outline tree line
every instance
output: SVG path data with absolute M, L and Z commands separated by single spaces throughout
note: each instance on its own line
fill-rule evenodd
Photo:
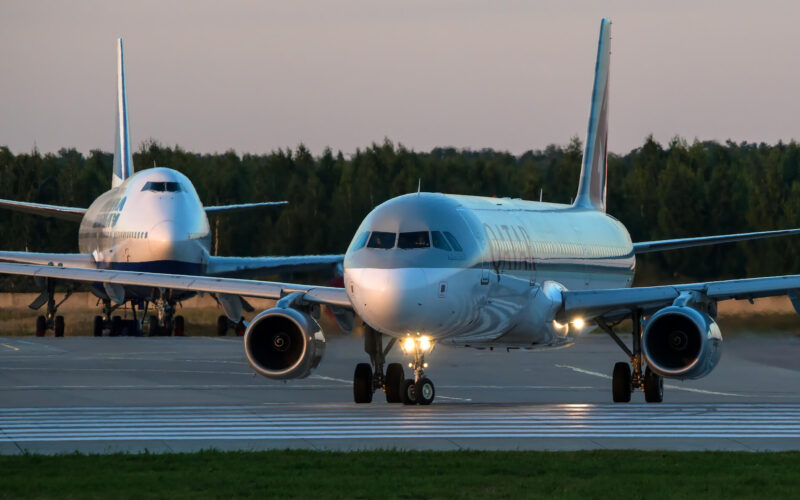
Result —
M 553 145 L 516 156 L 503 151 L 438 148 L 421 153 L 385 140 L 348 155 L 328 149 L 316 157 L 303 145 L 260 155 L 235 153 L 199 154 L 147 140 L 134 155 L 134 164 L 138 170 L 157 165 L 179 170 L 191 179 L 205 206 L 273 200 L 289 200 L 289 206 L 221 217 L 216 252 L 220 255 L 277 255 L 344 252 L 363 217 L 375 206 L 394 196 L 416 191 L 419 181 L 424 191 L 519 198 L 569 204 L 577 189 L 582 153 L 581 141 L 575 137 L 566 145 Z M 623 155 L 608 155 L 608 212 L 626 225 L 634 241 L 640 241 L 797 227 L 800 220 L 800 148 L 795 142 L 770 144 L 697 141 L 690 143 L 677 137 L 664 146 L 648 136 L 643 145 Z M 111 185 L 112 154 L 95 149 L 86 156 L 72 148 L 45 154 L 35 151 L 15 154 L 6 147 L 0 147 L 0 198 L 79 207 L 86 207 Z M 800 264 L 800 241 L 792 237 L 642 255 L 637 261 L 637 284 L 796 273 Z M 0 218 L 1 249 L 49 252 L 77 252 L 77 224 L 2 210 Z M 24 287 L 19 280 L 5 279 L 0 285 L 4 289 Z

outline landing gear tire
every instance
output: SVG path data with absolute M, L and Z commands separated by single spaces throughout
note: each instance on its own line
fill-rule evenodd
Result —
M 629 364 L 625 362 L 619 362 L 614 365 L 612 380 L 612 386 L 613 402 L 622 403 L 630 402 L 632 389 L 631 382 L 631 370 Z
M 645 371 L 644 380 L 644 385 L 645 401 L 649 403 L 659 403 L 663 401 L 663 378 L 651 370 L 648 365 Z
M 415 383 L 415 393 L 417 401 L 417 404 L 424 405 L 429 405 L 433 402 L 435 395 L 435 389 L 431 380 L 426 377 L 423 377 Z
M 148 336 L 152 337 L 159 335 L 159 324 L 157 316 L 150 314 L 148 322 Z
M 405 405 L 413 405 L 417 404 L 416 387 L 415 381 L 412 379 L 405 379 L 401 385 L 401 392 L 400 392 L 402 403 Z
M 404 371 L 403 366 L 399 363 L 391 363 L 387 366 L 385 380 L 385 394 L 387 403 L 398 403 L 402 402 L 401 392 L 401 388 L 404 378 Z
M 237 336 L 244 336 L 246 330 L 245 325 L 243 320 L 240 320 L 236 325 L 234 330 Z
M 229 327 L 228 323 L 228 319 L 225 315 L 220 315 L 217 319 L 217 336 L 226 336 Z
M 114 337 L 121 335 L 122 325 L 122 320 L 120 316 L 114 316 L 112 319 L 111 330 L 110 335 Z
M 65 321 L 63 316 L 60 315 L 55 317 L 54 326 L 54 333 L 55 337 L 63 337 L 65 332 Z
M 104 322 L 102 316 L 94 316 L 93 325 L 93 335 L 96 337 L 102 337 L 103 333 Z
M 35 336 L 40 337 L 44 337 L 46 333 L 47 322 L 45 316 L 41 315 L 36 318 Z
M 355 368 L 353 389 L 354 395 L 354 401 L 359 404 L 372 402 L 373 391 L 372 382 L 372 369 L 370 364 L 366 363 L 358 363 Z
M 174 324 L 174 336 L 184 336 L 185 324 L 184 317 L 180 315 L 175 317 Z

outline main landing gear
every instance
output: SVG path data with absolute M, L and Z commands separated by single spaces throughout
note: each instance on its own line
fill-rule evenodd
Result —
M 649 366 L 643 370 L 642 339 L 642 319 L 640 311 L 635 311 L 632 317 L 633 328 L 632 337 L 632 349 L 629 349 L 613 330 L 613 325 L 609 325 L 602 320 L 598 320 L 598 326 L 610 336 L 630 358 L 630 363 L 619 362 L 614 365 L 612 376 L 612 394 L 614 402 L 630 402 L 632 392 L 638 389 L 644 392 L 645 401 L 649 403 L 657 403 L 663 401 L 663 378 L 651 370 Z
M 45 337 L 47 329 L 53 329 L 55 337 L 63 337 L 65 332 L 65 321 L 63 316 L 57 314 L 58 307 L 66 301 L 72 293 L 72 288 L 68 289 L 64 298 L 58 303 L 55 302 L 55 280 L 51 278 L 46 278 L 42 293 L 28 306 L 35 311 L 46 304 L 46 315 L 40 315 L 36 318 L 35 329 L 35 335 L 38 337 Z
M 370 357 L 370 363 L 360 363 L 355 367 L 353 389 L 355 403 L 370 403 L 376 390 L 383 389 L 387 403 L 402 403 L 408 405 L 418 404 L 427 405 L 432 403 L 435 396 L 435 389 L 432 381 L 423 375 L 427 364 L 424 360 L 424 354 L 430 351 L 433 343 L 426 337 L 408 337 L 403 340 L 402 347 L 405 353 L 413 355 L 413 360 L 410 366 L 413 370 L 414 374 L 413 378 L 406 379 L 403 366 L 399 363 L 389 363 L 384 373 L 385 357 L 398 339 L 392 338 L 384 349 L 382 342 L 382 334 L 367 326 L 364 336 L 364 350 Z

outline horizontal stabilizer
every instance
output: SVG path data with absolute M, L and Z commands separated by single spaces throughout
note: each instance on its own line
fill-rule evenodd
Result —
M 209 206 L 205 207 L 206 215 L 220 215 L 240 212 L 288 204 L 288 201 L 276 201 L 274 202 L 267 202 L 251 203 L 215 206 Z
M 210 256 L 205 273 L 210 276 L 247 277 L 269 274 L 277 274 L 295 272 L 304 272 L 331 269 L 343 262 L 344 255 L 306 255 L 302 256 L 274 257 L 230 257 Z
M 634 243 L 633 248 L 635 254 L 639 254 L 702 246 L 707 246 L 719 244 L 767 238 L 800 234 L 800 229 L 786 229 L 784 230 L 779 230 L 722 235 L 701 237 L 687 238 Z
M 80 222 L 87 210 L 83 208 L 68 207 L 28 202 L 0 199 L 0 208 L 47 217 L 56 218 Z

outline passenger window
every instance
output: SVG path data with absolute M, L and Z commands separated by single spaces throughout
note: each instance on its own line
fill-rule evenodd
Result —
M 431 231 L 433 247 L 448 251 L 452 251 L 452 247 L 448 244 L 446 239 L 443 234 L 439 231 Z
M 386 249 L 390 249 L 394 247 L 396 235 L 395 233 L 383 232 L 374 231 L 371 235 L 367 244 L 368 248 Z
M 405 232 L 399 234 L 398 243 L 398 247 L 402 249 L 407 249 L 430 248 L 430 237 L 428 231 L 419 231 L 417 232 Z
M 461 246 L 452 233 L 445 231 L 444 234 L 451 245 L 455 251 L 460 252 L 464 251 L 463 250 Z
M 370 233 L 368 232 L 363 232 L 354 239 L 350 247 L 350 251 L 354 251 L 363 248 L 366 244 Z

